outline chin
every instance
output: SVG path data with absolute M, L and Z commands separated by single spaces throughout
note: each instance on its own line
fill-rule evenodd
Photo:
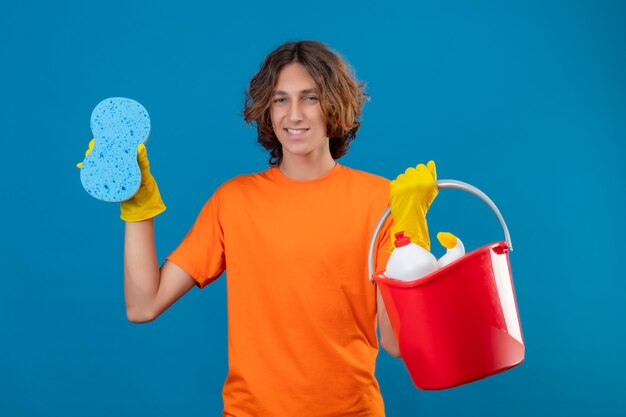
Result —
M 308 155 L 312 153 L 312 150 L 306 149 L 292 149 L 284 147 L 283 148 L 283 155 L 288 154 L 295 156 L 298 156 L 303 157 Z

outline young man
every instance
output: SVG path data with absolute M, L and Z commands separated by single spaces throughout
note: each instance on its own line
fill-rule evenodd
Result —
M 246 121 L 257 125 L 259 143 L 270 152 L 270 168 L 261 173 L 236 177 L 219 187 L 203 208 L 187 236 L 159 270 L 154 241 L 153 217 L 165 210 L 147 160 L 145 147 L 140 147 L 139 158 L 144 183 L 136 197 L 122 204 L 122 219 L 126 220 L 124 268 L 127 316 L 131 322 L 151 322 L 195 285 L 204 287 L 227 271 L 229 372 L 223 388 L 224 416 L 384 416 L 383 402 L 374 372 L 378 346 L 375 323 L 379 322 L 382 346 L 394 356 L 400 356 L 380 294 L 368 279 L 367 262 L 368 246 L 373 230 L 391 198 L 387 179 L 339 165 L 336 160 L 346 153 L 360 125 L 361 109 L 366 95 L 350 73 L 344 61 L 319 42 L 305 41 L 286 43 L 269 54 L 251 81 L 243 112 Z M 406 229 L 416 242 L 429 245 L 424 216 L 437 191 L 434 165 L 413 167 L 395 181 L 391 196 L 396 226 L 388 220 L 379 236 L 376 270 L 385 269 L 391 230 Z

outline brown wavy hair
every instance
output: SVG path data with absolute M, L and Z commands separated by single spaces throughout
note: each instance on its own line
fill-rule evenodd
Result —
M 283 158 L 282 147 L 272 128 L 270 114 L 272 94 L 280 71 L 285 65 L 296 62 L 304 66 L 315 82 L 320 93 L 320 104 L 322 111 L 326 116 L 330 150 L 333 159 L 337 160 L 348 152 L 350 144 L 355 138 L 361 123 L 362 107 L 368 96 L 364 91 L 365 83 L 357 82 L 346 62 L 337 54 L 320 42 L 308 41 L 286 42 L 266 56 L 259 70 L 252 78 L 245 96 L 243 115 L 246 123 L 256 125 L 258 134 L 257 142 L 270 152 L 269 165 L 274 166 L 279 165 Z

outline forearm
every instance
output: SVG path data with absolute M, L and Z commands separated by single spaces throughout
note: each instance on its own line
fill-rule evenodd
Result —
M 145 322 L 153 320 L 156 316 L 155 302 L 160 284 L 160 272 L 157 257 L 154 238 L 154 223 L 152 218 L 141 222 L 127 222 L 125 228 L 124 259 L 124 288 L 127 316 L 131 322 Z
M 384 301 L 379 289 L 377 287 L 377 301 L 378 321 L 380 333 L 380 344 L 390 355 L 398 358 L 401 357 L 398 344 L 392 329 L 390 320 L 384 304 Z

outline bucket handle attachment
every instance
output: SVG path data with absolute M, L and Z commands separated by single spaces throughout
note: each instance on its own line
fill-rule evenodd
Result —
M 467 183 L 461 181 L 448 179 L 437 180 L 437 185 L 439 189 L 459 189 L 473 194 L 481 199 L 490 206 L 497 216 L 502 226 L 504 232 L 507 245 L 509 251 L 513 251 L 513 248 L 509 232 L 505 222 L 498 208 L 488 196 L 477 188 Z M 368 262 L 369 268 L 369 278 L 372 283 L 374 283 L 372 276 L 374 273 L 373 255 L 377 237 L 383 224 L 390 214 L 390 208 L 389 205 L 381 217 L 377 224 L 372 237 L 369 248 Z

